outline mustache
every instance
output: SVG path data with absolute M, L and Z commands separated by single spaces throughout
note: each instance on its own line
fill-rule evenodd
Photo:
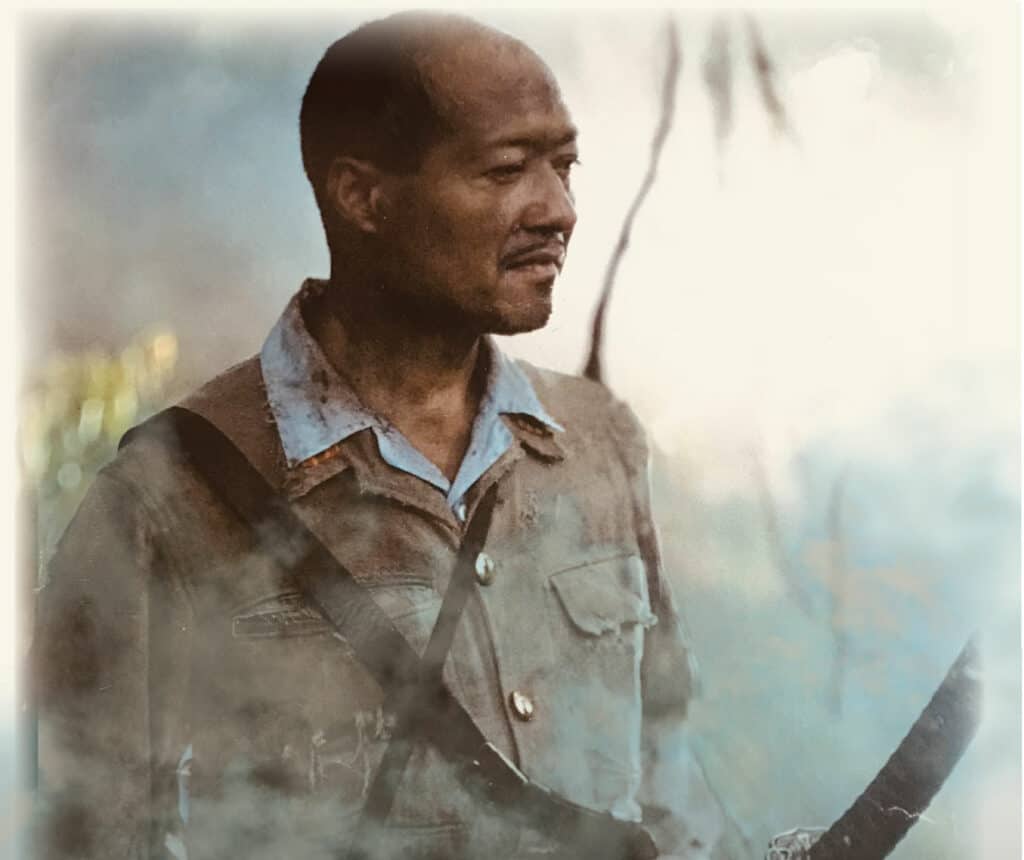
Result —
M 555 262 L 560 268 L 564 261 L 567 249 L 567 240 L 560 236 L 533 240 L 515 245 L 502 255 L 501 260 L 502 265 L 509 266 L 535 262 Z

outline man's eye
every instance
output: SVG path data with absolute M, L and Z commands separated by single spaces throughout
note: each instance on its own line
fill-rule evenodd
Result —
M 496 181 L 503 182 L 509 182 L 519 177 L 525 171 L 525 162 L 507 162 L 487 170 L 485 175 Z
M 565 179 L 569 177 L 574 167 L 579 166 L 581 163 L 577 156 L 572 156 L 557 160 L 554 164 L 554 168 L 559 175 Z

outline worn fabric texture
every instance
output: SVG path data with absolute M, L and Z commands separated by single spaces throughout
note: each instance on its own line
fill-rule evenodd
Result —
M 60 544 L 41 597 L 34 666 L 41 712 L 43 798 L 38 857 L 101 858 L 331 858 L 342 850 L 393 726 L 379 689 L 328 625 L 260 549 L 275 534 L 252 534 L 224 507 L 169 441 L 142 435 L 101 472 Z M 520 364 L 544 406 L 564 432 L 528 416 L 501 416 L 515 442 L 465 494 L 469 513 L 495 482 L 499 498 L 486 550 L 494 563 L 493 580 L 472 593 L 446 665 L 444 678 L 494 744 L 532 778 L 578 803 L 646 824 L 665 856 L 710 857 L 724 830 L 720 812 L 689 752 L 684 720 L 694 681 L 679 616 L 659 561 L 647 487 L 648 456 L 643 433 L 632 412 L 598 384 Z M 289 497 L 301 518 L 369 590 L 412 644 L 421 651 L 433 625 L 465 526 L 437 488 L 382 461 L 371 429 L 359 431 L 297 469 L 288 467 L 266 398 L 258 358 L 229 369 L 185 402 L 228 434 L 273 486 Z M 471 801 L 432 748 L 420 746 L 409 763 L 391 815 L 373 839 L 380 858 L 573 856 L 556 834 L 525 832 Z M 529 720 L 520 713 L 524 696 L 534 706 Z

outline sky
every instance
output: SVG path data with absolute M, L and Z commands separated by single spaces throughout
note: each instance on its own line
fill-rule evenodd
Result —
M 677 12 L 683 60 L 672 131 L 616 281 L 605 347 L 610 384 L 645 420 L 659 456 L 665 554 L 687 570 L 677 573 L 709 674 L 731 672 L 742 658 L 706 618 L 720 617 L 761 635 L 775 617 L 808 668 L 830 645 L 821 596 L 810 617 L 793 610 L 764 524 L 764 498 L 774 504 L 782 554 L 815 595 L 830 497 L 839 485 L 855 595 L 846 732 L 881 726 L 863 746 L 878 753 L 909 724 L 970 631 L 980 625 L 997 645 L 985 762 L 1010 739 L 1019 756 L 1019 381 L 1017 24 L 1012 7 L 995 7 L 985 16 L 947 8 L 898 12 L 760 11 L 754 17 L 771 56 L 789 127 L 779 134 L 756 87 L 745 15 Z M 368 16 L 356 14 L 218 16 L 208 13 L 179 16 L 63 15 L 23 18 L 18 33 L 19 349 L 28 368 L 60 350 L 116 349 L 148 325 L 170 324 L 180 337 L 182 381 L 192 385 L 259 349 L 263 335 L 304 277 L 328 271 L 319 222 L 298 157 L 297 107 L 310 71 L 329 41 Z M 579 220 L 548 327 L 501 343 L 512 354 L 557 369 L 576 372 L 583 362 L 590 315 L 623 218 L 647 165 L 665 58 L 665 12 L 487 12 L 480 16 L 524 39 L 551 64 L 581 131 L 581 167 L 575 182 Z M 987 822 L 984 857 L 1013 856 L 1020 797 L 1010 768 L 978 767 L 984 796 L 1011 798 L 971 813 Z M 730 799 L 751 821 L 752 839 L 790 825 L 821 783 L 812 779 L 781 801 L 738 787 Z M 716 25 L 726 34 L 733 74 L 731 135 L 718 146 L 703 65 Z M 818 735 L 823 756 L 836 749 L 838 728 L 817 710 L 797 724 L 768 689 L 753 704 Z M 724 781 L 746 725 L 739 718 L 733 731 L 707 730 L 706 761 Z M 725 685 L 707 698 L 705 726 L 737 706 Z M 839 803 L 864 774 L 841 768 L 828 802 Z M 932 829 L 962 848 L 946 807 Z M 934 842 L 907 842 L 904 857 L 937 856 Z M 878 676 L 894 679 L 881 705 Z M 791 694 L 810 696 L 808 680 Z

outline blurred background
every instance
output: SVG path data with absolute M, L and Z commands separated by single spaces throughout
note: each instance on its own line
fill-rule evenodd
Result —
M 581 130 L 581 166 L 575 186 L 580 219 L 548 328 L 502 342 L 508 352 L 557 369 L 578 372 L 587 353 L 591 317 L 625 217 L 651 164 L 652 137 L 660 122 L 668 132 L 614 281 L 604 341 L 605 381 L 645 419 L 655 447 L 653 479 L 666 560 L 702 672 L 703 694 L 692 710 L 692 742 L 717 792 L 759 857 L 771 833 L 835 820 L 885 761 L 972 632 L 981 631 L 986 683 L 983 727 L 941 794 L 892 856 L 902 858 L 1020 857 L 1020 565 L 1017 13 L 1010 4 L 980 12 L 910 11 L 478 13 L 533 46 L 552 66 Z M 329 42 L 373 14 L 132 16 L 64 13 L 20 20 L 18 139 L 20 443 L 24 540 L 18 655 L 31 637 L 32 586 L 89 482 L 127 427 L 259 348 L 263 337 L 304 276 L 328 274 L 327 250 L 299 157 L 297 113 L 306 80 Z M 0 842 L 16 830 L 19 805 L 13 803 Z M 678 70 L 667 59 L 673 32 L 681 55 Z

